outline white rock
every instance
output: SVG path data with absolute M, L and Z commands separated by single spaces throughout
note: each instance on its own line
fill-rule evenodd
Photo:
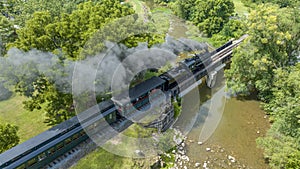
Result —
M 211 151 L 211 148 L 206 148 L 207 153 L 208 152 Z
M 204 161 L 203 168 L 207 168 L 207 163 L 205 162 Z
M 236 160 L 234 157 L 229 155 L 228 158 L 233 164 Z
M 204 143 L 202 142 L 198 142 L 198 145 L 202 145 Z
M 185 166 L 182 168 L 187 169 L 187 167 Z
M 185 143 L 184 142 L 181 144 L 183 148 L 184 146 L 185 148 Z
M 257 131 L 257 134 L 260 134 L 260 131 Z
M 198 167 L 202 164 L 199 163 L 195 163 L 195 167 Z
M 190 160 L 188 156 L 186 156 L 186 161 L 189 162 Z

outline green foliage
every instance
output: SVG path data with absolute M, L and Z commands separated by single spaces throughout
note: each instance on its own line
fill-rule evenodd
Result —
M 180 104 L 181 100 L 179 98 L 177 102 L 173 101 L 172 102 L 172 103 L 174 107 L 174 118 L 176 118 L 180 116 L 182 109 L 181 105 Z
M 292 7 L 297 6 L 297 2 L 298 4 L 297 0 L 242 0 L 244 4 L 246 4 L 248 6 L 253 6 L 252 4 L 270 3 L 276 4 L 280 6 L 281 7 Z
M 177 1 L 171 5 L 176 14 L 184 19 L 192 21 L 201 31 L 209 37 L 210 37 L 214 34 L 217 33 L 222 30 L 224 24 L 228 22 L 229 18 L 234 12 L 234 5 L 232 1 L 230 0 L 191 0 L 185 1 L 187 0 L 179 0 Z
M 32 111 L 36 109 L 40 110 L 43 106 L 46 113 L 46 118 L 45 123 L 47 123 L 50 125 L 55 125 L 60 123 L 66 120 L 75 115 L 75 111 L 73 105 L 73 98 L 71 94 L 70 93 L 66 93 L 59 91 L 55 85 L 51 83 L 46 79 L 45 78 L 41 78 L 34 82 L 34 90 L 32 93 L 32 95 L 29 100 L 23 102 L 25 106 L 25 109 Z
M 287 136 L 279 132 L 277 128 L 278 122 L 275 122 L 272 127 L 268 132 L 266 137 L 260 138 L 257 139 L 257 143 L 260 147 L 264 149 L 264 155 L 267 160 L 268 160 L 269 164 L 272 169 L 282 169 L 280 168 L 292 169 L 299 168 L 300 166 L 300 152 L 299 141 L 297 141 L 297 138 L 292 138 L 294 137 Z
M 50 13 L 51 17 L 58 17 L 63 13 L 70 13 L 77 8 L 77 5 L 81 3 L 89 1 L 90 0 L 46 0 L 48 1 L 42 0 L 25 0 L 27 1 L 21 0 L 7 0 L 8 5 L 0 10 L 5 12 L 10 16 L 14 17 L 14 22 L 15 24 L 20 26 L 21 27 L 25 26 L 26 21 L 31 19 L 34 13 L 36 12 L 47 11 Z M 100 1 L 98 0 L 93 2 L 95 2 L 95 3 Z
M 17 134 L 18 130 L 18 127 L 10 124 L 0 124 L 0 153 L 1 153 L 15 146 L 19 143 L 19 138 Z
M 195 0 L 178 0 L 176 1 L 170 5 L 173 10 L 177 16 L 178 16 L 186 20 L 192 20 L 192 16 L 195 5 Z
M 246 29 L 244 24 L 242 21 L 234 19 L 230 19 L 229 22 L 226 23 L 223 28 L 219 33 L 213 35 L 211 39 L 211 42 L 212 40 L 214 46 L 218 47 L 224 44 L 229 41 L 229 40 L 233 38 L 236 39 L 240 38 L 246 31 Z
M 17 41 L 10 45 L 27 51 L 33 48 L 44 51 L 50 51 L 56 53 L 60 50 L 69 58 L 78 59 L 80 53 L 87 40 L 99 29 L 108 22 L 114 19 L 134 13 L 128 6 L 120 5 L 119 1 L 104 0 L 99 3 L 88 2 L 79 4 L 76 10 L 69 14 L 67 13 L 63 13 L 58 17 L 53 17 L 49 11 L 45 11 L 35 12 L 30 20 L 26 22 L 25 26 L 17 31 L 18 37 Z
M 12 22 L 12 21 L 1 15 L 0 16 L 0 57 L 2 54 L 2 56 L 6 54 L 7 50 L 6 49 L 6 45 L 9 43 L 13 42 L 16 38 L 16 31 Z
M 295 65 L 290 70 L 286 70 L 280 69 L 276 70 L 274 80 L 274 86 L 272 89 L 273 96 L 272 100 L 264 105 L 265 110 L 274 118 L 277 125 L 277 130 L 283 134 L 291 137 L 298 138 L 299 144 L 300 145 L 300 105 L 300 68 L 300 64 Z
M 299 15 L 295 15 L 296 10 L 286 9 L 280 9 L 276 6 L 262 5 L 258 9 L 251 12 L 246 25 L 249 29 L 248 33 L 250 37 L 243 42 L 234 53 L 234 57 L 232 59 L 231 69 L 226 71 L 225 74 L 227 78 L 227 87 L 232 89 L 235 93 L 246 94 L 255 90 L 259 91 L 260 98 L 264 101 L 268 101 L 272 96 L 271 89 L 273 86 L 273 81 L 275 69 L 280 68 L 284 68 L 294 63 L 297 55 L 294 51 L 299 51 L 299 44 L 298 46 L 300 20 Z M 239 71 L 239 74 L 235 73 Z
M 203 33 L 207 34 L 208 37 L 210 37 L 214 34 L 217 33 L 222 30 L 224 24 L 228 22 L 229 18 L 234 12 L 234 5 L 232 1 L 230 0 L 204 0 L 206 1 L 201 0 L 197 0 L 195 3 L 195 8 L 193 9 L 194 11 L 192 15 L 192 20 L 194 24 L 196 24 Z

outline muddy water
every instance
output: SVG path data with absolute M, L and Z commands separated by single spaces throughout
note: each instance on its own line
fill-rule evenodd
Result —
M 208 162 L 208 168 L 240 168 L 263 169 L 269 168 L 268 167 L 263 158 L 263 151 L 257 147 L 255 140 L 260 136 L 264 135 L 269 127 L 268 119 L 260 108 L 260 102 L 255 99 L 255 97 L 243 98 L 245 99 L 230 98 L 226 97 L 226 92 L 223 91 L 224 87 L 224 80 L 220 74 L 218 87 L 213 90 L 207 88 L 204 83 L 199 89 L 201 106 L 200 111 L 196 112 L 196 114 L 186 114 L 183 112 L 181 121 L 179 120 L 176 125 L 178 126 L 186 119 L 192 118 L 196 119 L 192 128 L 187 135 L 186 147 L 187 153 L 191 161 L 188 168 L 194 168 L 195 163 L 200 163 L 201 167 L 206 162 Z M 235 157 L 235 162 L 231 162 L 228 158 L 229 155 Z M 217 106 L 222 108 L 212 109 Z M 183 100 L 183 102 L 188 102 L 188 100 Z M 204 133 L 205 137 L 201 137 Z M 207 129 L 203 131 L 204 127 Z M 204 139 L 206 137 L 209 139 Z

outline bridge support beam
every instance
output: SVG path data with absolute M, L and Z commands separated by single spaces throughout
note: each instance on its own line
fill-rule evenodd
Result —
M 215 86 L 217 78 L 217 71 L 213 70 L 215 71 L 213 71 L 209 73 L 208 74 L 206 77 L 206 83 L 209 88 L 213 88 Z

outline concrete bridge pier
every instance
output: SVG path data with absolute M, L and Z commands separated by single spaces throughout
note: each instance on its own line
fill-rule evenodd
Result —
M 208 75 L 206 77 L 206 83 L 209 88 L 213 88 L 215 86 L 217 79 L 217 71 L 215 70 L 213 71 L 208 73 Z

